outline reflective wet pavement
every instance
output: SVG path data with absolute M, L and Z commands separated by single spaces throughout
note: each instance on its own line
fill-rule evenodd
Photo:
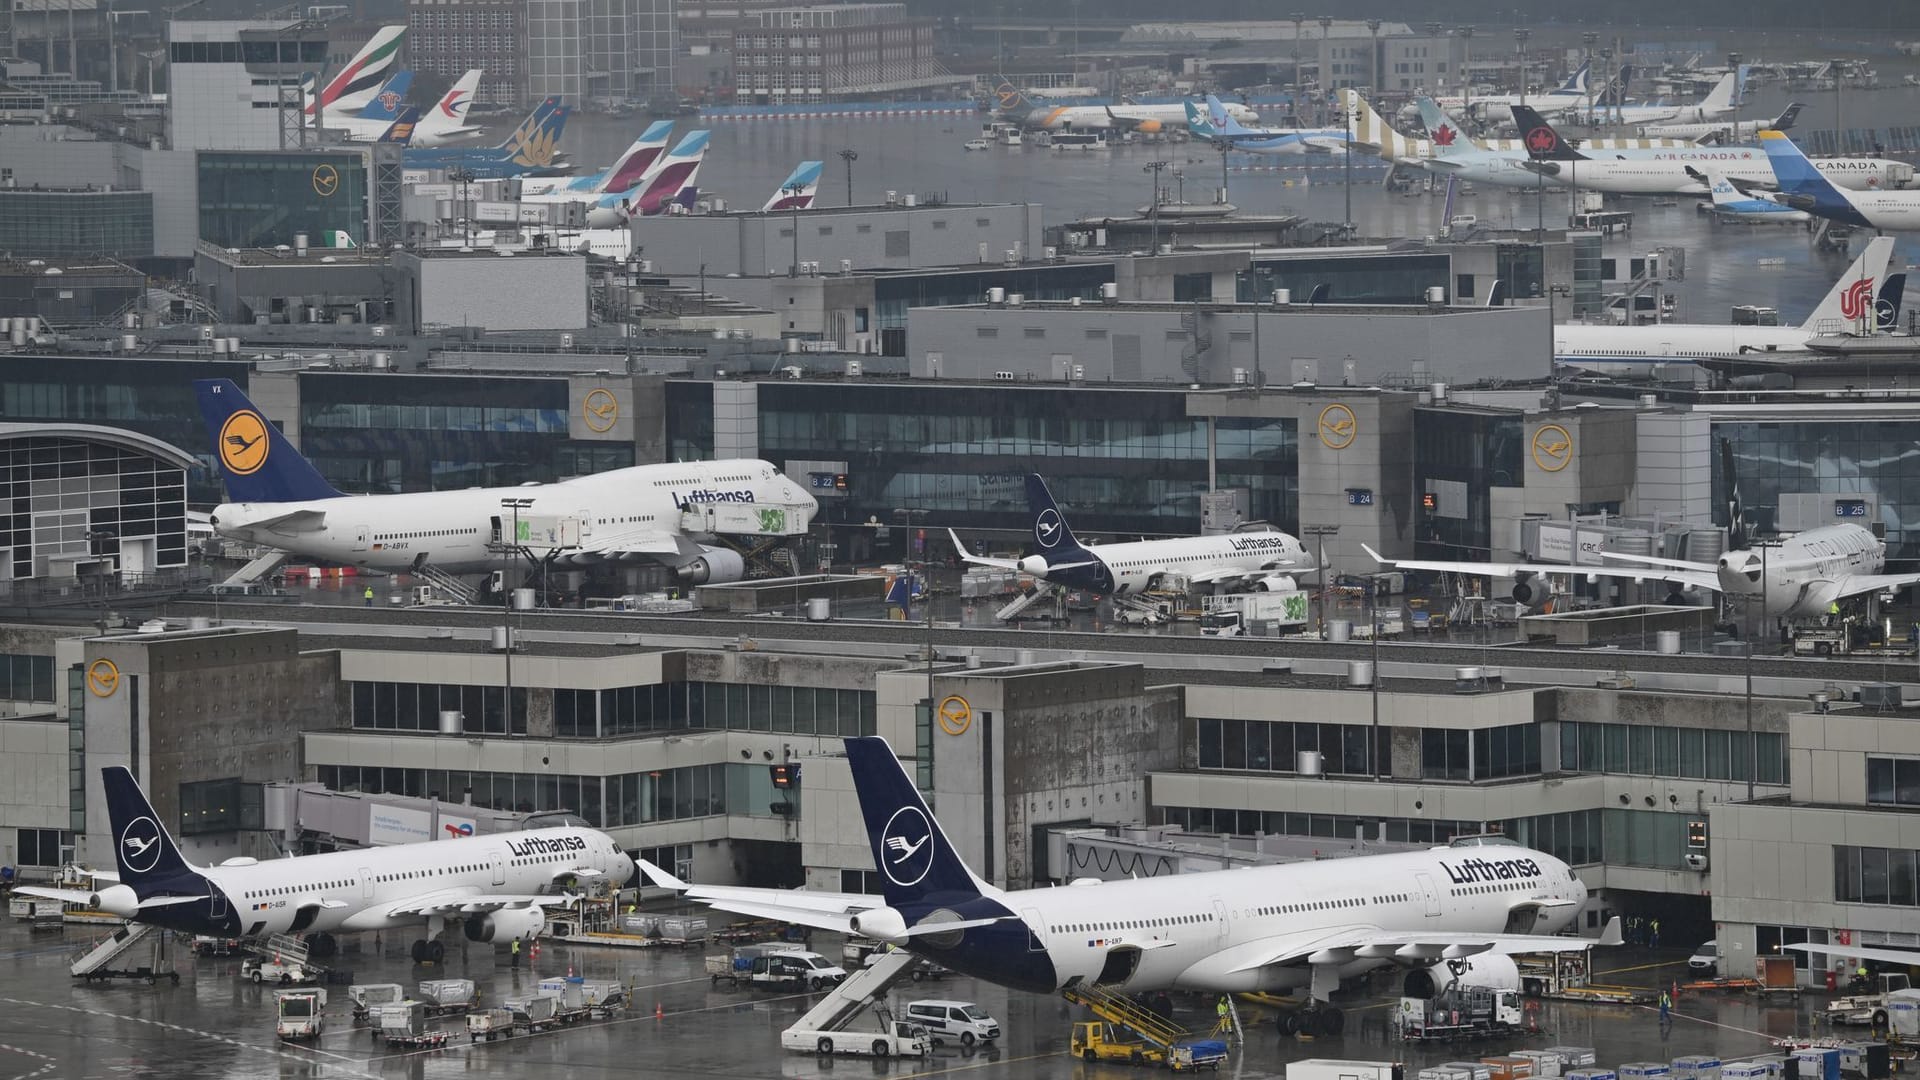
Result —
M 239 979 L 240 958 L 198 959 L 182 948 L 171 958 L 181 982 L 80 984 L 67 974 L 68 953 L 95 936 L 92 928 L 69 927 L 57 938 L 10 922 L 0 928 L 0 1077 L 379 1077 L 782 1077 L 802 1080 L 870 1074 L 895 1080 L 951 1075 L 988 1080 L 1037 1077 L 1094 1080 L 1129 1075 L 1126 1065 L 1086 1065 L 1065 1054 L 1074 1009 L 1057 998 L 1015 993 L 960 977 L 911 985 L 894 993 L 896 1007 L 921 996 L 974 1000 L 1000 1020 L 1007 1034 L 997 1049 L 968 1054 L 947 1048 L 924 1060 L 879 1062 L 782 1053 L 778 1033 L 802 1014 L 812 998 L 714 987 L 703 972 L 703 949 L 546 946 L 517 972 L 491 946 L 449 941 L 447 962 L 439 969 L 412 965 L 404 954 L 409 935 L 347 939 L 335 964 L 363 982 L 415 983 L 424 978 L 472 978 L 485 1005 L 534 990 L 539 978 L 569 974 L 631 982 L 635 1006 L 626 1015 L 541 1035 L 470 1045 L 460 1020 L 442 1021 L 459 1034 L 444 1050 L 408 1051 L 376 1045 L 365 1029 L 352 1026 L 345 985 L 330 985 L 326 1033 L 314 1044 L 282 1044 L 275 1039 L 272 993 Z M 1305 1042 L 1279 1038 L 1271 1026 L 1256 1026 L 1222 1072 L 1245 1078 L 1283 1076 L 1286 1061 L 1315 1057 L 1405 1061 L 1411 1074 L 1422 1065 L 1553 1045 L 1595 1046 L 1602 1066 L 1705 1052 L 1731 1059 L 1766 1051 L 1768 1037 L 1806 1032 L 1810 1004 L 1763 1007 L 1744 996 L 1683 997 L 1668 1030 L 1648 1008 L 1545 1003 L 1539 1035 L 1484 1044 L 1413 1046 L 1386 1039 L 1386 1001 L 1352 1005 L 1345 1036 Z M 1622 949 L 1597 960 L 1605 981 L 1647 985 L 1685 975 L 1682 951 L 1656 957 Z M 1178 998 L 1182 1019 L 1211 1022 L 1211 1002 Z M 837 957 L 837 941 L 815 946 Z

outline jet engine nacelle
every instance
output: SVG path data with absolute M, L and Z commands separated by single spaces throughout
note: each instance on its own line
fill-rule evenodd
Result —
M 1035 554 L 1023 557 L 1018 564 L 1020 572 L 1038 578 L 1044 578 L 1049 568 L 1047 560 L 1044 556 Z
M 1298 587 L 1296 579 L 1288 575 L 1276 575 L 1260 579 L 1256 585 L 1257 590 L 1271 592 L 1296 591 Z
M 96 910 L 124 918 L 130 918 L 139 911 L 139 899 L 132 888 L 123 884 L 115 884 L 91 895 L 89 906 Z
M 1510 955 L 1483 953 L 1467 959 L 1442 961 L 1427 967 L 1414 968 L 1407 973 L 1403 987 L 1403 996 L 1427 1000 L 1436 996 L 1457 979 L 1459 987 L 1493 990 L 1520 990 L 1521 982 L 1516 963 Z
M 712 583 L 729 583 L 741 580 L 745 574 L 744 558 L 736 552 L 727 549 L 702 546 L 703 554 L 678 568 L 677 573 L 681 580 L 693 585 Z
M 1540 612 L 1546 610 L 1548 606 L 1558 595 L 1551 579 L 1543 576 L 1531 576 L 1516 580 L 1511 596 L 1516 603 L 1531 612 Z
M 595 207 L 587 212 L 584 219 L 585 226 L 590 229 L 615 229 L 625 227 L 630 220 L 628 214 L 623 209 L 610 207 Z
M 506 909 L 466 918 L 464 925 L 464 933 L 468 940 L 476 942 L 508 941 L 517 938 L 531 938 L 542 930 L 546 921 L 544 912 L 540 908 L 531 907 L 519 909 Z
M 903 944 L 908 940 L 907 927 L 902 914 L 897 910 L 890 907 L 881 907 L 861 912 L 850 919 L 850 927 L 856 935 L 876 941 L 894 944 Z

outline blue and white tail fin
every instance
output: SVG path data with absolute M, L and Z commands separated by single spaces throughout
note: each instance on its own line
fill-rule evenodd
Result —
M 372 120 L 395 120 L 406 106 L 406 98 L 413 79 L 413 71 L 403 69 L 386 82 L 360 112 L 361 118 Z
M 376 141 L 383 143 L 397 143 L 404 146 L 411 144 L 420 120 L 419 108 L 408 106 L 392 122 Z
M 1590 62 L 1583 64 L 1575 71 L 1557 88 L 1552 93 L 1558 95 L 1570 95 L 1583 97 L 1587 96 L 1590 67 Z
M 1774 129 L 1783 132 L 1791 129 L 1796 121 L 1799 114 L 1804 109 L 1804 103 L 1794 102 L 1789 104 L 1770 126 Z
M 548 97 L 538 104 L 506 138 L 493 148 L 498 150 L 509 151 L 518 150 L 532 133 L 540 127 L 560 104 L 560 99 L 556 97 Z
M 1047 556 L 1066 555 L 1082 548 L 1052 496 L 1043 478 L 1038 473 L 1027 475 L 1026 486 L 1032 522 L 1033 539 L 1040 553 Z
M 1760 144 L 1767 154 L 1770 166 L 1782 191 L 1794 197 L 1795 206 L 1844 223 L 1865 227 L 1872 227 L 1846 194 L 1827 180 L 1786 135 L 1778 130 L 1764 130 L 1759 133 Z
M 876 736 L 846 739 L 846 752 L 886 903 L 897 909 L 923 909 L 929 905 L 945 907 L 997 892 L 964 864 L 905 769 L 885 740 Z
M 1874 237 L 1840 277 L 1800 328 L 1812 334 L 1839 330 L 1850 332 L 1868 332 L 1876 320 L 1876 290 L 1886 278 L 1895 243 L 1892 237 Z
M 1463 130 L 1457 122 L 1443 110 L 1435 100 L 1429 97 L 1422 96 L 1416 99 L 1416 105 L 1433 147 L 1434 155 L 1441 157 L 1451 157 L 1462 156 L 1477 149 L 1470 140 L 1462 137 Z
M 762 208 L 762 212 L 801 210 L 810 208 L 816 196 L 824 165 L 823 161 L 803 161 L 775 191 Z
M 1250 131 L 1241 124 L 1215 95 L 1210 94 L 1205 97 L 1209 122 L 1218 133 L 1230 135 L 1245 134 Z
M 226 379 L 196 380 L 194 384 L 203 420 L 211 438 L 217 469 L 232 501 L 244 503 L 299 502 L 343 497 L 252 403 L 234 382 Z
M 1876 317 L 1875 330 L 1882 332 L 1892 332 L 1897 330 L 1902 307 L 1907 276 L 1905 272 L 1887 274 L 1876 302 Z
M 101 771 L 120 882 L 131 888 L 142 902 L 156 896 L 205 895 L 206 885 L 183 856 L 130 772 L 123 766 L 108 766 Z
M 558 155 L 558 144 L 571 112 L 570 108 L 564 105 L 555 105 L 528 133 L 515 148 L 508 150 L 505 155 L 507 162 L 527 168 L 547 168 L 553 165 Z
M 1210 122 L 1197 104 L 1190 99 L 1184 102 L 1184 106 L 1189 132 L 1194 137 L 1205 139 L 1211 138 L 1218 133 L 1218 129 Z

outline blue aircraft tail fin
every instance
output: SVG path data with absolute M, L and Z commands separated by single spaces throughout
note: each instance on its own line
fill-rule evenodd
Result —
M 384 143 L 398 143 L 404 146 L 410 143 L 420 118 L 420 110 L 416 107 L 409 106 L 403 109 L 376 141 Z
M 1033 538 L 1040 552 L 1046 555 L 1065 554 L 1082 548 L 1059 509 L 1042 477 L 1036 473 L 1028 475 L 1026 483 L 1030 512 L 1033 518 Z
M 361 111 L 360 117 L 371 120 L 395 120 L 406 106 L 406 99 L 413 77 L 412 70 L 402 70 L 387 81 Z
M 226 379 L 197 380 L 194 384 L 202 416 L 212 442 L 216 466 L 232 501 L 248 503 L 295 502 L 342 497 L 245 395 L 235 383 Z
M 1903 303 L 1907 274 L 1903 272 L 1895 272 L 1887 275 L 1876 300 L 1876 331 L 1897 331 L 1900 313 Z
M 1535 160 L 1568 161 L 1586 160 L 1585 156 L 1577 151 L 1535 110 L 1528 106 L 1516 104 L 1510 107 L 1516 129 L 1520 133 L 1530 157 Z
M 989 888 L 963 863 L 908 774 L 884 738 L 858 737 L 845 740 L 852 776 L 886 902 L 895 908 L 945 906 L 982 896 Z
M 109 766 L 101 770 L 120 881 L 130 887 L 141 901 L 158 895 L 178 895 L 204 892 L 204 885 L 184 858 L 130 772 L 123 766 Z

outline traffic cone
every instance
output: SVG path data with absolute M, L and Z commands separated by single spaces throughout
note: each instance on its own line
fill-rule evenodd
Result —
M 656 1000 L 656 1007 L 654 1016 L 656 1020 L 660 1020 L 664 1018 L 663 1004 Z

